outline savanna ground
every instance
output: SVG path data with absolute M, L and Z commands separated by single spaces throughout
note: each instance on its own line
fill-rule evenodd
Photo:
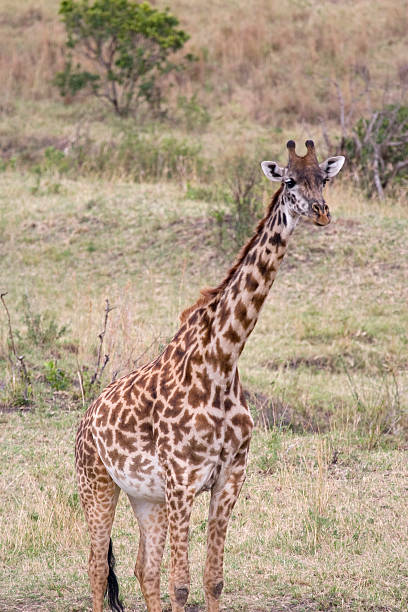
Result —
M 244 231 L 235 225 L 232 192 L 237 168 L 271 158 L 286 162 L 285 141 L 314 137 L 321 157 L 335 152 L 326 150 L 320 123 L 333 142 L 340 136 L 335 81 L 354 112 L 363 112 L 365 101 L 355 95 L 362 74 L 371 73 L 372 95 L 402 96 L 406 85 L 406 37 L 408 13 L 405 2 L 274 2 L 236 3 L 175 1 L 170 5 L 191 35 L 190 48 L 199 58 L 192 71 L 171 89 L 168 117 L 159 121 L 147 115 L 120 120 L 91 98 L 63 105 L 49 79 L 61 64 L 62 29 L 56 17 L 58 2 L 10 2 L 0 4 L 2 90 L 1 95 L 0 290 L 8 307 L 16 352 L 23 355 L 30 381 L 25 381 L 12 353 L 6 308 L 0 303 L 1 502 L 0 507 L 0 611 L 78 611 L 91 609 L 87 576 L 88 537 L 76 490 L 73 466 L 74 435 L 85 406 L 102 385 L 154 357 L 177 329 L 178 314 L 197 297 L 200 286 L 217 284 L 234 258 Z M 408 609 L 407 501 L 408 365 L 408 209 L 403 189 L 382 201 L 368 200 L 345 170 L 326 192 L 334 221 L 324 229 L 300 223 L 259 321 L 241 357 L 240 372 L 257 425 L 253 439 L 247 479 L 232 518 L 226 543 L 224 610 L 272 611 L 344 610 L 399 611 Z M 119 504 L 113 531 L 118 574 L 126 609 L 143 610 L 143 601 L 133 571 L 137 548 L 137 527 L 125 497 Z M 191 530 L 192 605 L 203 607 L 201 579 L 205 553 L 207 495 L 196 500 Z M 102 375 L 97 369 L 100 332 L 104 329 L 106 298 L 110 306 L 100 365 L 110 356 Z M 275 187 L 260 180 L 258 216 Z M 162 569 L 163 605 L 169 606 L 166 580 L 170 556 L 167 548 Z M 69 143 L 68 156 L 59 151 Z

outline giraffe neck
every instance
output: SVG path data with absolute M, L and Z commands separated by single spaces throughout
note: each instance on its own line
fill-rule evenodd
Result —
M 264 302 L 273 283 L 282 260 L 285 254 L 290 236 L 299 219 L 290 213 L 288 204 L 281 188 L 275 195 L 264 218 L 259 224 L 255 234 L 242 251 L 235 266 L 222 284 L 211 324 L 211 341 L 206 353 L 216 378 L 223 377 L 230 379 L 236 368 L 236 363 L 250 334 L 253 330 Z

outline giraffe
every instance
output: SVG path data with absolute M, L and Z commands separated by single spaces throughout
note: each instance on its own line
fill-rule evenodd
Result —
M 110 534 L 120 489 L 127 494 L 138 523 L 140 534 L 135 571 L 149 612 L 160 612 L 160 567 L 168 529 L 170 533 L 171 557 L 169 583 L 169 592 L 172 612 L 184 611 L 189 591 L 188 535 L 190 515 L 195 497 L 203 491 L 210 491 L 207 548 L 203 582 L 207 612 L 218 612 L 223 584 L 223 553 L 228 521 L 244 481 L 253 421 L 245 401 L 238 374 L 237 361 L 256 322 L 287 248 L 289 239 L 299 219 L 304 217 L 323 227 L 330 222 L 330 213 L 323 196 L 323 185 L 341 170 L 345 158 L 341 156 L 330 157 L 319 165 L 313 141 L 306 141 L 307 155 L 298 156 L 292 140 L 287 143 L 289 163 L 285 168 L 273 161 L 262 161 L 261 166 L 267 179 L 281 183 L 254 234 L 242 249 L 233 265 L 217 287 L 204 289 L 195 304 L 181 313 L 179 329 L 162 353 L 154 360 L 107 386 L 86 412 L 78 428 L 75 453 L 79 493 L 90 533 L 91 547 L 88 566 L 94 612 L 101 612 L 106 589 L 112 610 L 123 610 L 118 594 Z

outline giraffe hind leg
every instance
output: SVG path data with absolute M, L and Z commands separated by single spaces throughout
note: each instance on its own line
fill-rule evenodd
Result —
M 91 543 L 88 567 L 88 571 L 92 594 L 92 612 L 102 612 L 105 593 L 107 592 L 111 609 L 115 612 L 122 612 L 123 608 L 118 595 L 118 585 L 114 570 L 114 560 L 110 535 L 120 490 L 110 477 L 98 455 L 90 432 L 79 428 L 76 451 L 76 469 L 79 494 L 89 530 Z

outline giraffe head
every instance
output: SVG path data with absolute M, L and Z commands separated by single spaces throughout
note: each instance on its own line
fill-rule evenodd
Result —
M 316 225 L 327 225 L 331 219 L 329 210 L 323 195 L 323 186 L 341 170 L 345 160 L 344 156 L 331 157 L 319 164 L 316 155 L 313 141 L 307 140 L 305 144 L 307 149 L 306 156 L 298 156 L 295 150 L 295 142 L 291 140 L 287 143 L 289 155 L 288 165 L 283 168 L 273 161 L 265 161 L 261 162 L 262 169 L 269 180 L 281 182 L 283 186 L 282 194 L 292 215 L 305 217 L 311 219 Z

